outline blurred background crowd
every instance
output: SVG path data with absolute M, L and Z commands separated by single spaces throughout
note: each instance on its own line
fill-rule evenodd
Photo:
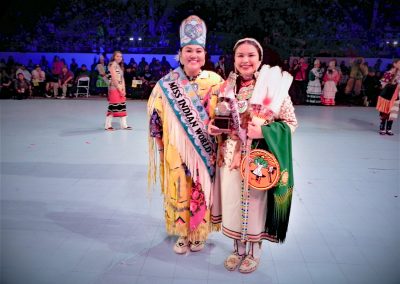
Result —
M 321 95 L 324 88 L 325 76 L 329 70 L 329 62 L 336 57 L 334 69 L 338 71 L 336 104 L 374 105 L 383 74 L 392 67 L 387 63 L 400 56 L 399 40 L 400 36 L 400 2 L 385 0 L 338 0 L 334 1 L 312 0 L 307 1 L 297 0 L 265 1 L 241 0 L 213 0 L 207 1 L 169 0 L 153 1 L 119 0 L 101 1 L 87 0 L 31 1 L 16 0 L 2 3 L 0 42 L 0 56 L 0 98 L 14 98 L 51 97 L 56 98 L 75 97 L 79 95 L 79 80 L 83 77 L 89 77 L 87 95 L 106 95 L 106 85 L 100 81 L 107 70 L 109 54 L 116 50 L 124 52 L 125 78 L 128 87 L 128 95 L 132 98 L 146 98 L 157 80 L 178 64 L 170 58 L 179 50 L 178 28 L 181 20 L 191 14 L 196 14 L 203 18 L 207 25 L 207 62 L 203 69 L 214 70 L 225 78 L 232 69 L 231 48 L 239 37 L 254 37 L 262 43 L 264 50 L 264 64 L 279 65 L 295 77 L 291 92 L 292 100 L 297 104 L 316 103 L 308 99 L 307 87 L 318 70 Z M 356 86 L 347 91 L 355 65 L 362 66 Z M 12 54 L 37 53 L 35 57 L 23 62 Z M 91 54 L 94 62 L 87 62 L 78 56 L 72 58 L 66 54 Z M 304 65 L 300 70 L 296 67 L 302 57 Z M 139 54 L 151 54 L 151 59 L 139 56 Z M 317 69 L 315 65 L 316 58 L 320 61 Z M 375 58 L 367 61 L 363 58 Z
M 0 51 L 75 52 L 111 52 L 115 50 L 138 53 L 158 53 L 171 54 L 176 52 L 179 42 L 177 31 L 181 20 L 190 14 L 196 14 L 203 18 L 207 24 L 207 50 L 212 54 L 221 54 L 230 51 L 235 41 L 244 36 L 253 37 L 278 52 L 282 57 L 297 56 L 353 56 L 376 57 L 399 57 L 400 14 L 400 5 L 398 1 L 384 0 L 338 0 L 334 1 L 312 0 L 305 1 L 299 0 L 264 1 L 246 0 L 212 0 L 208 1 L 188 0 L 165 0 L 157 1 L 115 0 L 105 1 L 83 0 L 61 0 L 57 1 L 41 0 L 31 1 L 15 0 L 2 3 Z

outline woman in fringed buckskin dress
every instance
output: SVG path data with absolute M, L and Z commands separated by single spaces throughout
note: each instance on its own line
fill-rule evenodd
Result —
M 180 66 L 159 80 L 151 93 L 148 103 L 148 111 L 150 128 L 149 139 L 149 182 L 153 184 L 156 180 L 156 146 L 158 151 L 161 189 L 164 199 L 166 230 L 169 235 L 179 236 L 173 248 L 176 253 L 183 254 L 189 251 L 196 252 L 204 248 L 209 233 L 214 230 L 218 230 L 218 226 L 213 226 L 210 220 L 211 195 L 215 170 L 216 145 L 213 138 L 208 135 L 207 126 L 213 114 L 210 110 L 214 108 L 222 78 L 216 73 L 202 69 L 205 63 L 205 51 L 206 29 L 205 23 L 198 16 L 190 16 L 181 23 L 180 31 L 181 47 L 178 54 Z

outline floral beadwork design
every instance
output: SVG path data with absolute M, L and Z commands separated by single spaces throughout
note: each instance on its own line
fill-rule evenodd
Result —
M 190 210 L 191 216 L 193 216 L 202 209 L 205 205 L 205 200 L 203 191 L 202 191 L 200 183 L 198 181 L 193 184 L 190 202 Z
M 162 138 L 163 134 L 162 125 L 161 119 L 157 112 L 154 110 L 151 116 L 150 121 L 150 136 L 156 138 Z

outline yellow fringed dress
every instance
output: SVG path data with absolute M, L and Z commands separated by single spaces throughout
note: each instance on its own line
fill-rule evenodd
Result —
M 191 215 L 190 210 L 190 201 L 193 181 L 192 177 L 194 173 L 187 174 L 188 169 L 185 166 L 185 161 L 189 161 L 197 154 L 188 150 L 183 153 L 177 146 L 186 136 L 182 128 L 170 106 L 159 84 L 154 87 L 148 102 L 148 113 L 149 121 L 155 110 L 162 122 L 162 138 L 164 146 L 164 160 L 159 162 L 159 170 L 161 190 L 164 197 L 164 202 L 166 230 L 169 235 L 174 235 L 188 237 L 189 241 L 202 241 L 206 240 L 209 233 L 214 230 L 218 230 L 217 226 L 211 224 L 210 219 L 210 208 L 211 202 L 210 197 L 212 188 L 206 188 L 202 187 L 207 205 L 207 209 L 202 222 L 193 230 L 190 229 L 189 224 Z M 217 102 L 219 87 L 223 80 L 218 74 L 210 71 L 202 71 L 200 75 L 190 84 L 197 90 L 197 94 L 208 111 L 210 118 L 214 116 L 213 111 Z M 149 169 L 148 173 L 149 185 L 151 191 L 157 179 L 157 164 L 158 156 L 155 150 L 155 139 L 149 135 Z

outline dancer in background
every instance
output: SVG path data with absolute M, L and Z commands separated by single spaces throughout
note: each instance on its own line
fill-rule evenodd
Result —
M 322 77 L 322 72 L 320 66 L 320 60 L 316 59 L 314 62 L 314 67 L 310 70 L 308 75 L 309 79 L 309 80 L 306 93 L 307 93 L 306 103 L 309 104 L 320 104 L 321 102 L 321 84 L 320 80 Z
M 385 73 L 381 81 L 383 89 L 378 98 L 376 109 L 379 111 L 381 121 L 380 125 L 379 134 L 384 135 L 386 134 L 391 136 L 395 134 L 391 130 L 392 128 L 393 120 L 398 117 L 399 107 L 399 97 L 400 75 L 400 59 L 395 59 L 390 70 Z
M 336 62 L 335 60 L 331 60 L 328 65 L 328 68 L 323 78 L 323 93 L 321 97 L 321 101 L 322 105 L 332 106 L 335 105 L 335 98 L 337 90 L 337 85 L 340 79 L 340 75 L 337 69 L 336 68 Z
M 123 73 L 123 59 L 121 51 L 115 51 L 112 56 L 110 60 L 109 67 L 110 75 L 110 82 L 108 90 L 108 100 L 109 104 L 107 113 L 106 118 L 105 126 L 105 130 L 109 131 L 113 131 L 112 122 L 113 117 L 120 117 L 120 128 L 124 130 L 132 130 L 132 127 L 127 125 L 126 95 L 125 83 Z

